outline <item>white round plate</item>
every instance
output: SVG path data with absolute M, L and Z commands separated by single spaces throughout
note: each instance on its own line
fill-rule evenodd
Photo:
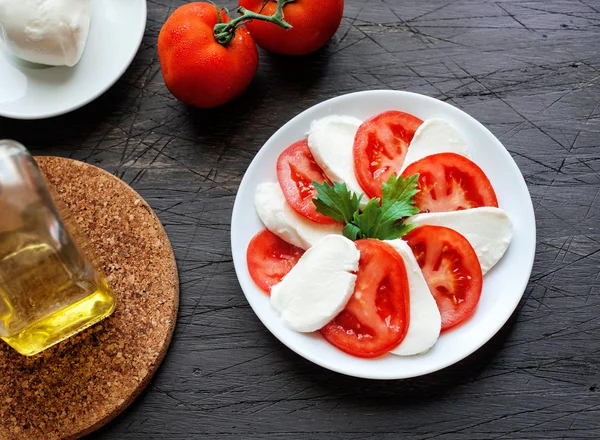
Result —
M 89 35 L 83 55 L 75 67 L 54 67 L 35 64 L 23 61 L 13 56 L 0 41 L 0 116 L 18 119 L 40 119 L 60 115 L 76 109 L 90 102 L 102 94 L 117 81 L 131 63 L 140 45 L 145 30 L 147 13 L 145 0 L 92 0 L 93 8 Z
M 427 374 L 454 364 L 480 348 L 506 323 L 521 299 L 531 273 L 535 249 L 535 219 L 530 195 L 520 171 L 508 152 L 494 135 L 475 119 L 457 108 L 436 99 L 414 93 L 382 90 L 348 94 L 321 103 L 303 112 L 284 125 L 266 142 L 249 167 L 241 183 L 234 205 L 231 228 L 233 261 L 240 284 L 253 310 L 266 327 L 282 342 L 294 351 L 309 360 L 328 369 L 352 376 L 376 379 L 401 379 Z M 267 295 L 256 287 L 249 275 L 246 262 L 246 249 L 252 237 L 264 227 L 255 211 L 253 198 L 256 187 L 264 181 L 276 181 L 276 161 L 280 153 L 293 142 L 305 137 L 311 121 L 332 114 L 350 115 L 364 120 L 384 111 L 393 109 L 411 113 L 424 120 L 431 118 L 444 118 L 456 126 L 468 143 L 471 157 L 483 170 L 489 178 L 497 194 L 499 206 L 507 212 L 514 225 L 514 237 L 504 257 L 484 278 L 482 297 L 475 314 L 463 324 L 444 333 L 429 352 L 416 356 L 402 357 L 389 354 L 375 359 L 362 359 L 348 355 L 328 343 L 319 333 L 303 334 L 287 329 L 271 306 Z

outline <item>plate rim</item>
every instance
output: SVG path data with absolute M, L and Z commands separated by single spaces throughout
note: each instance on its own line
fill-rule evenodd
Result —
M 58 110 L 43 113 L 29 114 L 26 115 L 4 111 L 0 105 L 0 117 L 17 120 L 40 120 L 47 119 L 63 115 L 74 111 L 85 106 L 98 98 L 111 88 L 123 75 L 130 66 L 138 52 L 146 32 L 148 11 L 146 0 L 140 0 L 142 11 L 141 9 L 140 17 L 143 13 L 143 25 L 141 26 L 139 35 L 134 46 L 135 50 L 132 51 L 127 60 L 114 76 L 101 87 L 84 99 L 70 106 L 62 108 Z
M 514 313 L 523 297 L 531 276 L 534 262 L 537 243 L 537 232 L 533 202 L 522 172 L 505 146 L 487 127 L 465 111 L 444 101 L 420 93 L 398 90 L 375 89 L 342 94 L 325 100 L 305 109 L 286 122 L 267 139 L 256 154 L 245 172 L 237 191 L 231 218 L 230 242 L 234 268 L 239 285 L 254 313 L 259 320 L 281 343 L 294 352 L 309 361 L 331 371 L 353 377 L 380 380 L 396 380 L 422 376 L 444 369 L 459 362 L 469 356 L 482 347 L 504 327 Z M 532 232 L 530 236 L 531 248 L 526 256 L 525 281 L 519 284 L 520 293 L 506 309 L 506 316 L 501 319 L 498 324 L 490 328 L 483 340 L 456 357 L 451 358 L 446 362 L 430 367 L 421 369 L 418 374 L 369 374 L 373 371 L 368 371 L 357 373 L 345 368 L 338 368 L 324 362 L 317 356 L 313 356 L 310 352 L 287 343 L 272 326 L 269 320 L 264 320 L 256 310 L 254 303 L 255 299 L 245 291 L 241 281 L 241 273 L 245 259 L 245 254 L 242 262 L 234 249 L 234 244 L 238 239 L 239 228 L 233 226 L 237 224 L 237 219 L 243 216 L 239 194 L 241 188 L 248 184 L 251 169 L 263 160 L 267 155 L 267 151 L 264 147 L 275 137 L 282 132 L 286 131 L 297 119 L 303 118 L 306 113 L 316 111 L 331 105 L 335 101 L 353 97 L 379 95 L 383 96 L 410 97 L 427 100 L 443 107 L 448 107 L 458 111 L 473 123 L 477 124 L 502 147 L 501 152 L 516 169 L 519 175 L 518 184 L 527 196 L 527 205 L 522 207 L 527 222 L 531 228 Z M 425 353 L 417 356 L 428 355 Z

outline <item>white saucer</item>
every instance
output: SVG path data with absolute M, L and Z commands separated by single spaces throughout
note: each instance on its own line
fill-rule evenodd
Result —
M 348 94 L 320 103 L 298 115 L 282 127 L 267 141 L 251 163 L 240 185 L 234 205 L 231 227 L 232 252 L 235 269 L 242 289 L 253 310 L 266 327 L 282 342 L 297 353 L 309 360 L 328 369 L 352 376 L 377 379 L 398 379 L 424 375 L 456 363 L 482 346 L 506 323 L 521 299 L 530 277 L 535 253 L 536 227 L 532 202 L 523 177 L 508 151 L 492 133 L 474 118 L 455 107 L 433 98 L 409 92 L 382 90 Z M 327 342 L 318 332 L 307 334 L 299 333 L 286 328 L 269 301 L 269 297 L 256 286 L 249 275 L 246 260 L 246 251 L 251 238 L 264 227 L 256 213 L 253 201 L 256 188 L 262 182 L 277 182 L 276 163 L 278 155 L 290 144 L 305 137 L 312 121 L 331 114 L 349 115 L 364 120 L 384 111 L 393 109 L 411 113 L 424 120 L 432 118 L 444 118 L 457 128 L 467 142 L 471 159 L 481 167 L 494 187 L 500 208 L 505 210 L 513 222 L 514 232 L 513 239 L 505 255 L 484 277 L 482 296 L 475 314 L 464 323 L 445 332 L 430 351 L 421 355 L 402 357 L 389 354 L 373 359 L 364 359 L 348 355 Z
M 90 102 L 102 94 L 117 81 L 131 63 L 140 45 L 145 31 L 147 10 L 145 0 L 93 0 L 93 12 L 89 36 L 83 56 L 75 67 L 55 67 L 39 65 L 23 61 L 14 57 L 0 42 L 0 116 L 18 119 L 40 119 L 60 115 L 76 109 Z

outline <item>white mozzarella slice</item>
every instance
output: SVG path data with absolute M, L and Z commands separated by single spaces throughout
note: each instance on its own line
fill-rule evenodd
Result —
M 324 237 L 331 234 L 342 234 L 343 225 L 337 224 L 323 224 L 311 221 L 300 215 L 288 204 L 282 191 L 278 183 L 269 182 L 260 184 L 255 193 L 254 203 L 258 214 L 266 228 L 287 242 L 303 249 L 308 249 L 317 243 Z
M 512 222 L 508 216 L 502 209 L 493 207 L 481 207 L 470 209 L 450 212 L 418 214 L 408 219 L 407 223 L 418 225 L 432 225 L 448 227 L 458 232 L 468 240 L 475 251 L 479 260 L 484 275 L 499 261 L 506 251 L 512 238 L 513 232 Z
M 330 180 L 345 183 L 348 189 L 359 195 L 364 192 L 356 178 L 354 169 L 353 148 L 355 135 L 361 123 L 359 119 L 349 116 L 331 115 L 312 122 L 308 136 L 308 142 L 309 148 L 316 162 Z M 360 202 L 362 206 L 366 205 L 368 199 L 365 194 Z
M 55 66 L 74 66 L 81 58 L 88 36 L 92 11 L 92 0 L 0 0 L 0 39 L 15 56 L 31 62 Z
M 427 156 L 439 153 L 449 152 L 459 154 L 468 157 L 468 153 L 467 144 L 455 127 L 451 125 L 447 120 L 437 118 L 427 120 L 420 125 L 416 132 L 409 146 L 402 168 L 400 172 L 404 171 L 409 165 Z
M 414 355 L 426 352 L 436 343 L 441 331 L 441 316 L 434 298 L 431 293 L 421 270 L 411 249 L 405 241 L 398 239 L 397 240 L 385 241 L 395 249 L 404 261 L 408 278 L 410 297 L 410 318 L 408 331 L 404 339 L 395 349 L 391 350 L 392 354 L 404 356 Z
M 283 322 L 290 329 L 301 332 L 313 332 L 323 327 L 342 311 L 353 293 L 357 277 L 355 273 L 358 269 L 360 254 L 353 242 L 345 237 L 337 235 L 331 235 L 324 238 L 306 252 L 290 272 L 276 285 L 271 290 L 271 304 L 280 315 Z

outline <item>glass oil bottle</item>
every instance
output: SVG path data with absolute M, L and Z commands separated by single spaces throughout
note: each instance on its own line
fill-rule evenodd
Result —
M 114 297 L 102 273 L 98 272 L 73 237 L 72 229 L 68 231 L 33 159 L 24 147 L 16 142 L 0 140 L 0 338 L 20 353 L 27 356 L 34 355 L 109 316 L 115 308 Z

